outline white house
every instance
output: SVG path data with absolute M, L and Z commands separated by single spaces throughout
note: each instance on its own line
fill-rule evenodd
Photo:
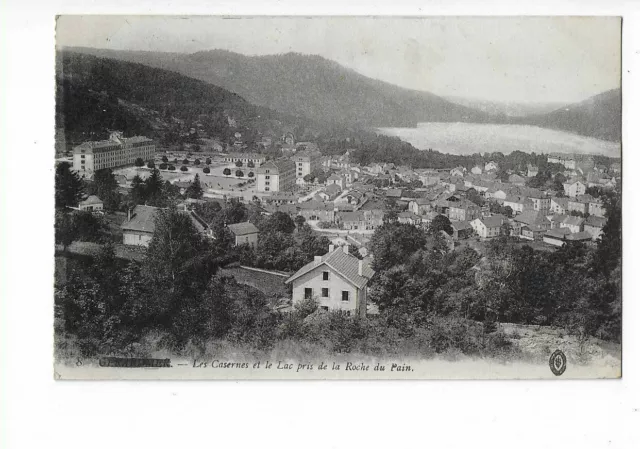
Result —
M 87 211 L 91 212 L 98 211 L 103 211 L 103 202 L 100 198 L 95 195 L 90 195 L 89 197 L 82 201 L 78 205 L 78 210 L 83 211 Z
M 580 181 L 571 181 L 563 184 L 565 194 L 569 197 L 574 197 L 585 194 L 586 190 L 586 185 Z
M 477 218 L 471 221 L 470 224 L 474 230 L 476 234 L 483 238 L 490 238 L 499 236 L 500 234 L 501 227 L 504 222 L 505 218 L 501 215 L 496 215 L 489 217 L 481 218 Z
M 367 284 L 374 274 L 368 263 L 349 254 L 349 245 L 336 248 L 330 244 L 329 252 L 322 256 L 315 256 L 314 260 L 300 269 L 284 282 L 293 286 L 293 304 L 309 299 L 316 299 L 321 310 L 337 310 L 342 311 L 352 316 L 365 317 L 367 308 Z

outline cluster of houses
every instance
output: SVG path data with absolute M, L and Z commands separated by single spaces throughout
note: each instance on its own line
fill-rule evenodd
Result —
M 494 162 L 468 169 L 459 166 L 449 170 L 419 170 L 387 164 L 356 165 L 350 162 L 348 152 L 342 156 L 318 157 L 314 149 L 292 150 L 289 158 L 273 161 L 266 161 L 255 168 L 264 194 L 260 199 L 260 206 L 265 215 L 283 211 L 292 217 L 301 216 L 318 232 L 328 228 L 333 237 L 328 252 L 298 270 L 285 282 L 292 285 L 292 303 L 314 298 L 323 310 L 339 310 L 349 315 L 364 316 L 370 312 L 367 302 L 367 286 L 374 273 L 367 255 L 366 246 L 373 231 L 382 225 L 387 211 L 393 210 L 399 222 L 425 228 L 438 216 L 447 217 L 451 223 L 452 235 L 443 232 L 447 245 L 453 248 L 456 240 L 474 238 L 491 239 L 505 234 L 558 247 L 570 241 L 593 242 L 601 236 L 607 220 L 603 201 L 586 193 L 587 188 L 595 185 L 604 188 L 611 188 L 620 180 L 616 165 L 603 172 L 597 167 L 584 171 L 584 164 L 572 164 L 566 156 L 563 160 L 568 180 L 563 186 L 563 194 L 527 187 L 527 180 L 538 173 L 537 167 L 529 165 L 524 172 L 510 173 L 506 182 L 497 176 L 498 164 Z M 122 226 L 124 244 L 147 246 L 153 234 L 155 207 L 136 206 Z M 257 247 L 259 231 L 251 222 L 228 225 L 236 245 L 247 244 Z M 187 206 L 182 212 L 189 215 L 197 229 L 205 235 L 212 235 L 210 227 Z M 331 173 L 322 184 L 308 179 L 308 175 L 319 169 Z M 296 184 L 313 182 L 311 193 L 301 194 L 288 187 Z M 363 259 L 350 255 L 350 244 L 358 248 Z M 254 160 L 252 155 L 242 155 L 244 160 Z
M 240 154 L 229 158 L 240 157 L 245 162 L 263 163 L 255 169 L 258 174 L 258 187 L 262 186 L 264 195 L 260 199 L 260 205 L 266 215 L 280 211 L 293 217 L 300 215 L 317 230 L 326 229 L 346 231 L 351 235 L 369 235 L 382 225 L 385 213 L 393 208 L 399 222 L 425 228 L 438 216 L 445 216 L 451 221 L 454 240 L 476 237 L 490 239 L 506 233 L 526 240 L 539 241 L 558 246 L 567 241 L 594 241 L 599 238 L 606 222 L 604 205 L 601 199 L 586 194 L 586 188 L 593 186 L 611 188 L 618 182 L 619 172 L 615 163 L 607 169 L 594 165 L 588 170 L 583 158 L 580 163 L 568 156 L 561 156 L 568 180 L 563 186 L 564 194 L 527 187 L 527 180 L 538 173 L 538 167 L 528 165 L 526 172 L 510 173 L 505 182 L 498 177 L 499 164 L 493 161 L 472 168 L 456 167 L 449 170 L 414 169 L 381 162 L 363 166 L 350 162 L 349 151 L 340 156 L 322 157 L 315 148 L 291 152 L 289 157 L 273 161 L 263 161 L 252 154 Z M 301 194 L 290 188 L 300 182 L 313 183 L 311 193 Z M 321 184 L 307 177 L 318 170 L 331 172 Z M 560 160 L 558 156 L 549 156 L 549 162 Z M 254 241 L 257 245 L 257 228 Z

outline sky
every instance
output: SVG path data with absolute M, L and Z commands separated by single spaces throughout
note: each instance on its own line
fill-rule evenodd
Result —
M 141 50 L 190 53 L 203 50 L 224 49 L 248 55 L 260 55 L 293 52 L 322 55 L 367 76 L 405 87 L 444 95 L 503 102 L 529 103 L 548 102 L 576 102 L 610 89 L 620 87 L 621 23 L 618 18 L 588 17 L 433 17 L 429 18 L 351 17 L 299 17 L 123 16 L 60 16 L 57 21 L 56 36 L 58 46 L 81 46 L 122 50 Z

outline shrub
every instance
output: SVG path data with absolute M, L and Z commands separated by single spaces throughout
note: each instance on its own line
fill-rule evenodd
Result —
M 247 164 L 247 167 L 250 168 L 254 168 L 255 166 L 255 165 L 253 161 L 249 161 Z
M 176 158 L 174 158 L 173 162 L 174 164 L 178 164 L 178 159 Z
M 209 165 L 211 164 L 211 159 L 209 158 L 206 159 L 206 164 Z
M 182 161 L 183 163 L 183 165 L 187 165 L 189 164 L 189 160 L 186 158 Z
M 248 175 L 249 178 L 253 178 L 254 177 L 254 173 L 253 172 L 249 172 Z
M 144 162 L 142 158 L 137 158 L 135 161 L 135 166 L 140 167 L 144 166 Z
M 159 165 L 159 168 L 162 170 L 166 170 L 168 166 L 168 164 L 163 162 L 163 163 Z
M 167 156 L 162 156 L 162 161 L 163 163 L 167 163 L 169 162 Z
M 231 174 L 231 170 L 228 168 L 226 168 L 223 170 L 223 174 L 226 176 L 230 176 Z
M 184 172 L 188 171 L 188 168 L 187 167 L 183 165 L 184 166 L 181 166 L 180 170 Z
M 240 167 L 244 166 L 243 165 L 242 161 L 238 160 L 239 161 L 236 161 L 235 165 L 240 168 Z
M 155 163 L 153 161 L 148 161 L 147 166 L 147 167 L 151 169 L 155 168 Z
M 199 159 L 195 159 L 194 164 L 194 165 L 198 166 L 196 165 L 200 165 L 201 161 Z
M 210 168 L 208 167 L 204 167 L 203 169 L 203 173 L 209 174 L 210 172 Z
M 173 165 L 169 165 L 168 168 L 168 170 L 173 171 L 177 170 L 175 169 L 177 168 Z
M 235 173 L 235 176 L 238 177 L 243 177 L 244 175 L 244 174 L 241 170 L 237 170 Z

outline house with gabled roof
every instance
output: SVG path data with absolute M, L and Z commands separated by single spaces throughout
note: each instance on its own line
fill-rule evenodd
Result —
M 327 311 L 333 310 L 342 311 L 350 315 L 362 318 L 366 317 L 367 303 L 367 287 L 370 280 L 375 274 L 367 261 L 359 259 L 349 253 L 349 244 L 337 248 L 333 245 L 329 245 L 329 252 L 321 256 L 315 256 L 313 261 L 307 264 L 284 282 L 292 285 L 292 303 L 295 304 L 305 300 L 315 299 L 320 309 Z
M 408 210 L 417 215 L 423 215 L 431 210 L 431 201 L 427 198 L 416 198 L 416 199 L 409 201 Z
M 579 217 L 575 216 L 567 216 L 560 225 L 560 228 L 567 228 L 573 233 L 582 232 L 584 225 L 584 218 Z
M 586 185 L 582 182 L 578 180 L 571 180 L 563 184 L 565 194 L 569 197 L 574 197 L 585 194 L 586 190 Z
M 312 200 L 298 204 L 299 211 L 299 215 L 303 216 L 306 220 L 317 221 L 334 222 L 335 219 L 334 202 L 325 202 Z
M 513 174 L 508 177 L 508 182 L 517 185 L 524 186 L 526 182 L 525 178 L 517 174 Z
M 451 223 L 453 231 L 452 237 L 457 240 L 460 239 L 464 239 L 469 237 L 473 235 L 474 229 L 468 221 L 455 221 Z
M 560 247 L 564 244 L 566 240 L 566 236 L 571 234 L 571 231 L 567 228 L 556 228 L 549 230 L 547 230 L 543 236 L 543 242 L 556 246 Z
M 584 231 L 589 233 L 594 241 L 601 237 L 603 230 L 603 228 L 606 223 L 607 219 L 602 217 L 591 215 L 585 219 L 584 226 Z
M 527 210 L 534 210 L 534 203 L 528 198 L 524 196 L 507 196 L 503 202 L 503 207 L 511 207 L 515 214 L 522 213 Z
M 551 198 L 550 205 L 550 212 L 557 214 L 566 214 L 568 211 L 568 198 L 564 197 L 555 197 Z
M 161 208 L 143 205 L 138 205 L 134 208 L 129 210 L 127 219 L 121 226 L 123 233 L 123 244 L 128 245 L 148 247 L 155 231 L 155 226 L 156 214 Z M 178 211 L 189 216 L 196 230 L 205 236 L 209 237 L 213 236 L 211 227 L 200 217 L 193 211 L 186 210 L 182 211 Z
M 470 224 L 473 228 L 476 234 L 483 238 L 491 238 L 496 237 L 500 235 L 502 225 L 508 220 L 502 215 L 497 214 L 491 217 L 477 218 L 471 221 Z
M 258 228 L 250 222 L 243 222 L 241 223 L 232 224 L 227 226 L 228 230 L 230 231 L 234 238 L 234 246 L 245 245 L 245 244 L 251 246 L 252 248 L 256 248 L 258 244 L 258 240 L 259 232 Z
M 90 195 L 85 199 L 79 202 L 78 206 L 78 210 L 83 211 L 93 212 L 98 211 L 102 211 L 104 207 L 103 202 L 100 198 L 95 195 Z

